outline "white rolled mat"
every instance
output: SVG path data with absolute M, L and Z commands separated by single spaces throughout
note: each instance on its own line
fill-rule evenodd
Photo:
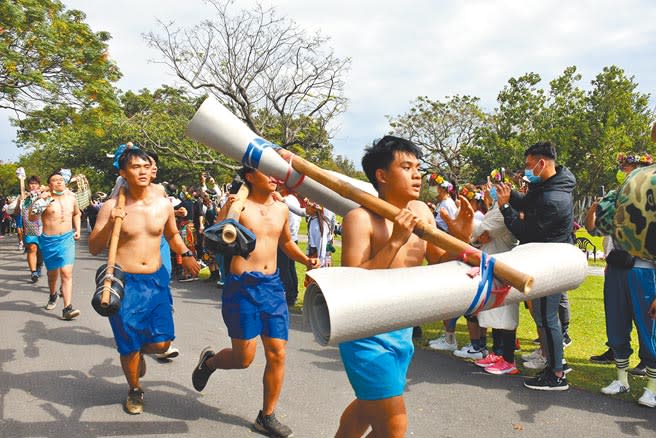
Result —
M 317 341 L 322 345 L 336 345 L 340 343 L 419 324 L 456 317 L 464 314 L 474 300 L 481 276 L 473 278 L 467 275 L 471 267 L 465 263 L 454 261 L 436 265 L 394 269 L 374 270 L 346 267 L 335 267 L 313 270 L 306 272 L 314 281 L 305 292 L 303 313 L 310 326 Z M 526 295 L 513 288 L 508 293 L 505 303 L 527 300 L 575 289 L 584 281 L 587 270 L 587 258 L 575 245 L 561 243 L 533 243 L 519 246 L 509 252 L 494 254 L 495 258 L 533 277 L 533 289 Z
M 292 188 L 299 193 L 324 206 L 342 216 L 352 209 L 357 208 L 358 204 L 339 195 L 315 181 L 307 177 L 295 188 L 303 176 L 296 171 L 272 148 L 272 144 L 258 136 L 240 120 L 214 98 L 210 96 L 202 104 L 187 127 L 186 135 L 195 140 L 206 145 L 235 160 L 241 162 L 250 161 L 250 165 L 257 168 L 265 174 L 283 180 L 287 180 L 287 186 Z M 336 177 L 372 194 L 377 197 L 377 193 L 371 184 L 351 178 L 337 172 L 330 172 Z

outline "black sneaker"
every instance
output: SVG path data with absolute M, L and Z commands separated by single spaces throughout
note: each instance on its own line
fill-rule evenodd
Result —
M 562 391 L 570 389 L 564 374 L 563 377 L 558 377 L 551 371 L 545 372 L 533 378 L 525 379 L 524 384 L 529 389 L 549 391 Z
M 30 279 L 32 283 L 36 283 L 39 279 L 39 276 L 37 271 L 33 271 L 32 273 L 31 271 L 31 275 Z
M 80 311 L 76 309 L 73 309 L 72 305 L 69 305 L 62 310 L 62 318 L 65 320 L 71 320 L 76 317 L 80 315 Z
M 628 373 L 634 376 L 641 377 L 647 376 L 646 375 L 646 364 L 641 360 L 637 366 L 628 370 Z
M 567 335 L 566 335 L 564 336 L 563 337 L 563 347 L 565 348 L 569 347 L 572 343 L 573 342 L 571 338 Z
M 49 295 L 49 299 L 47 304 L 45 307 L 46 310 L 53 310 L 56 306 L 56 302 L 57 304 L 58 297 L 57 293 Z
M 589 358 L 589 361 L 594 363 L 603 364 L 612 364 L 614 361 L 614 355 L 613 350 L 609 348 L 607 351 L 599 355 L 594 355 Z
M 134 388 L 129 391 L 128 396 L 125 402 L 124 407 L 127 413 L 133 415 L 142 414 L 144 407 L 144 395 L 143 391 L 139 388 Z
M 562 370 L 565 375 L 566 375 L 573 370 L 567 363 L 565 363 L 563 364 L 563 368 Z
M 265 416 L 262 411 L 259 411 L 258 415 L 254 423 L 254 428 L 258 431 L 266 434 L 271 437 L 276 437 L 285 438 L 293 436 L 292 430 L 287 426 L 278 421 L 274 413 Z
M 540 345 L 540 339 L 539 337 L 535 339 L 532 342 L 533 344 Z
M 194 370 L 192 374 L 192 383 L 196 391 L 201 392 L 205 387 L 207 383 L 210 376 L 216 370 L 208 368 L 205 364 L 206 360 L 214 356 L 215 352 L 209 348 L 211 347 L 206 347 L 201 353 L 198 363 Z

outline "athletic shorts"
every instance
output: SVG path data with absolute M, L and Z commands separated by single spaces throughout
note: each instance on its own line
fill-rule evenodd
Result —
M 402 395 L 406 384 L 407 371 L 414 352 L 414 347 L 412 341 L 412 327 L 357 340 L 343 343 L 339 345 L 340 354 L 350 383 L 355 392 L 357 399 L 364 400 L 379 400 Z
M 16 228 L 23 228 L 23 222 L 22 215 L 18 214 L 20 215 L 16 216 L 15 222 L 16 224 Z
M 222 295 L 222 315 L 231 338 L 249 340 L 261 335 L 272 338 L 288 340 L 289 317 L 284 288 L 277 271 L 270 276 L 259 272 L 246 272 L 240 275 L 231 274 L 227 276 Z
M 61 268 L 68 265 L 73 265 L 75 260 L 75 249 L 74 230 L 62 234 L 54 235 L 41 234 L 38 242 L 46 268 L 49 271 Z
M 25 235 L 23 239 L 25 245 L 32 244 L 40 245 L 39 244 L 39 236 L 27 235 Z
M 109 317 L 110 324 L 113 332 L 119 354 L 124 355 L 139 351 L 146 344 L 170 341 L 175 338 L 174 333 L 172 298 L 169 286 L 169 276 L 163 265 L 157 272 L 149 274 L 137 274 L 125 273 L 124 284 L 124 293 L 118 313 Z

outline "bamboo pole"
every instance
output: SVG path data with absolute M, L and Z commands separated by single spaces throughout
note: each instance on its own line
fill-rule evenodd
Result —
M 103 284 L 103 288 L 100 305 L 105 308 L 109 306 L 110 300 L 110 293 L 112 281 L 110 276 L 113 276 L 116 259 L 117 248 L 123 219 L 123 217 L 116 217 L 114 222 L 108 250 L 108 257 L 106 275 Z M 126 187 L 121 187 L 119 191 L 116 207 L 121 209 L 125 208 L 126 198 Z
M 291 166 L 297 171 L 309 177 L 334 191 L 340 195 L 355 202 L 377 214 L 389 220 L 393 221 L 400 211 L 399 208 L 371 194 L 359 189 L 340 179 L 335 177 L 317 166 L 280 147 L 277 151 L 283 158 L 291 161 Z M 420 220 L 413 231 L 415 235 L 451 253 L 465 254 L 465 260 L 468 264 L 476 266 L 480 264 L 480 251 L 468 244 Z M 500 279 L 522 292 L 527 293 L 532 289 L 533 278 L 497 260 L 494 266 L 494 274 Z

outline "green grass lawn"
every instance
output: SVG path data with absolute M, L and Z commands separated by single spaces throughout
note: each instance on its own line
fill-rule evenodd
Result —
M 565 349 L 565 356 L 573 371 L 567 375 L 569 383 L 576 387 L 596 392 L 616 378 L 615 365 L 598 365 L 588 361 L 590 356 L 603 353 L 606 349 L 605 319 L 603 305 L 603 276 L 588 276 L 579 288 L 569 293 L 571 309 L 570 335 L 573 341 L 572 345 Z M 522 369 L 520 355 L 531 351 L 538 347 L 531 341 L 537 337 L 535 325 L 528 311 L 520 304 L 520 322 L 517 333 L 517 337 L 520 343 L 521 351 L 516 352 L 517 362 L 525 375 L 534 375 L 535 371 Z M 424 337 L 416 342 L 417 347 L 426 348 L 428 340 L 436 337 L 444 330 L 441 322 L 422 325 Z M 631 393 L 618 396 L 630 400 L 635 400 L 641 395 L 647 379 L 630 377 Z M 460 318 L 457 325 L 456 334 L 460 347 L 469 341 L 465 318 Z M 635 352 L 631 359 L 631 367 L 638 363 L 637 352 L 637 335 L 634 328 L 632 335 L 632 347 Z M 589 238 L 598 248 L 602 248 L 601 237 L 591 236 L 582 228 L 577 234 Z M 304 283 L 306 269 L 301 264 L 297 264 L 297 270 L 300 286 Z M 337 251 L 333 256 L 333 266 L 339 266 L 341 258 L 341 245 L 335 245 Z M 303 302 L 304 288 L 300 287 L 298 303 L 294 310 L 300 312 Z M 606 266 L 602 259 L 594 262 L 590 259 L 589 265 Z M 304 220 L 299 235 L 306 235 Z M 491 333 L 488 333 L 488 346 L 491 346 Z M 306 243 L 300 242 L 301 249 L 306 250 Z M 435 354 L 449 354 L 442 352 L 435 352 Z M 459 360 L 453 356 L 453 360 Z

